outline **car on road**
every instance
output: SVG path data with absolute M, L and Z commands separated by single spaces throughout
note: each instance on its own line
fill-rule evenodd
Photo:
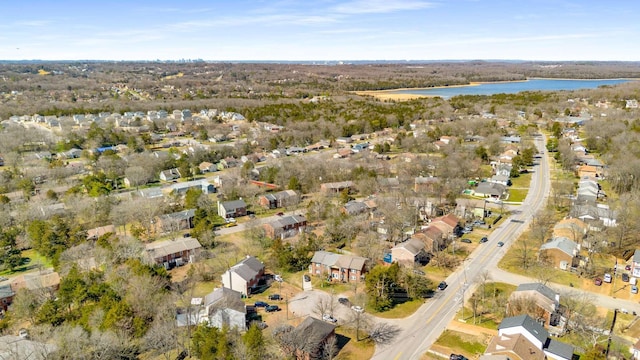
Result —
M 323 320 L 328 322 L 335 323 L 337 322 L 337 319 L 328 314 L 324 314 L 322 317 Z
M 488 242 L 488 237 L 484 236 L 486 237 L 482 237 L 480 240 L 480 243 L 484 243 Z
M 464 238 L 460 240 L 461 242 L 466 243 L 472 243 L 472 242 L 471 240 L 467 238 Z
M 622 281 L 627 282 L 629 282 L 630 279 L 628 274 L 627 273 L 623 273 L 621 277 L 622 279 Z
M 500 247 L 504 246 L 504 242 L 501 241 L 497 243 L 497 246 Z
M 602 279 L 600 278 L 595 278 L 594 281 L 594 285 L 599 286 L 603 285 L 602 284 Z
M 439 285 L 438 284 L 438 289 L 441 290 L 441 291 L 446 289 L 448 285 L 445 281 L 441 281 Z
M 613 282 L 612 281 L 612 277 L 611 274 L 607 273 L 605 273 L 604 276 L 604 282 L 609 283 Z
M 449 358 L 449 360 L 468 360 L 465 356 L 458 354 L 451 354 Z
M 638 287 L 635 285 L 634 284 L 631 288 L 631 293 L 633 294 L 637 294 L 638 292 Z
M 272 294 L 268 296 L 268 299 L 271 300 L 280 300 L 282 299 L 280 295 L 278 294 Z
M 280 310 L 279 306 L 277 305 L 269 305 L 265 307 L 265 311 L 268 312 L 275 312 Z
M 254 303 L 254 306 L 257 307 L 265 307 L 269 306 L 269 304 L 263 301 L 258 301 Z
M 355 311 L 356 312 L 360 313 L 364 312 L 364 310 L 361 306 L 353 305 L 355 306 L 351 306 L 351 309 Z
M 348 306 L 350 305 L 350 301 L 346 298 L 343 297 L 339 298 L 338 297 L 338 302 L 343 305 Z

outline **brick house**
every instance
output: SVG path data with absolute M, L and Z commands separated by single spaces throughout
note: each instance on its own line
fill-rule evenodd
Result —
M 194 238 L 180 238 L 171 240 L 153 242 L 145 245 L 145 252 L 149 261 L 156 264 L 161 265 L 168 269 L 188 263 L 192 263 L 200 252 L 202 247 L 198 240 Z
M 166 214 L 161 215 L 156 218 L 156 231 L 163 233 L 190 229 L 194 227 L 195 209 L 189 209 L 178 212 Z
M 362 281 L 366 272 L 367 258 L 349 255 L 343 255 L 322 251 L 316 251 L 313 256 L 309 268 L 309 272 L 317 276 L 327 276 L 332 281 L 353 282 Z
M 409 240 L 401 243 L 397 245 L 391 249 L 392 260 L 402 265 L 409 266 L 413 266 L 414 263 L 423 259 L 427 257 L 425 250 L 425 244 L 421 240 L 414 238 Z
M 574 267 L 578 265 L 578 261 L 577 256 L 581 246 L 568 238 L 564 237 L 558 237 L 542 245 L 539 250 L 539 258 L 552 266 L 563 270 L 567 270 L 571 267 Z
M 346 189 L 351 189 L 355 186 L 353 181 L 344 181 L 342 182 L 325 183 L 321 184 L 320 189 L 321 192 L 327 194 L 336 194 Z
M 247 206 L 245 202 L 241 200 L 235 200 L 222 202 L 218 202 L 218 215 L 226 219 L 238 217 L 247 215 Z
M 258 203 L 263 207 L 267 209 L 272 209 L 285 207 L 297 205 L 300 201 L 300 197 L 296 191 L 292 190 L 286 190 L 278 192 L 263 195 L 258 198 Z
M 440 250 L 447 246 L 448 242 L 448 238 L 444 236 L 444 234 L 442 230 L 436 226 L 428 226 L 427 228 L 420 230 L 412 235 L 412 239 L 413 238 L 420 240 L 425 244 L 425 251 L 428 253 L 434 254 L 435 252 Z
M 273 239 L 278 238 L 284 238 L 293 236 L 299 233 L 303 232 L 307 224 L 306 217 L 299 215 L 292 215 L 288 216 L 283 216 L 275 220 L 262 225 L 266 236 Z
M 547 329 L 551 326 L 558 326 L 562 320 L 562 316 L 560 304 L 560 294 L 545 285 L 541 283 L 525 283 L 519 285 L 516 290 L 512 292 L 508 300 L 507 307 L 507 313 L 514 315 L 513 312 L 517 308 L 521 309 L 526 308 L 527 314 L 539 322 Z

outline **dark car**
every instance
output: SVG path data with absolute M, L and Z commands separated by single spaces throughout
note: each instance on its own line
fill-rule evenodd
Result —
M 622 281 L 627 282 L 629 282 L 629 275 L 627 273 L 623 273 L 622 276 Z
M 281 296 L 278 294 L 272 294 L 268 296 L 269 300 L 281 300 Z
M 275 215 L 280 216 L 284 216 L 284 212 L 279 212 Z
M 485 236 L 486 237 L 482 237 L 480 240 L 480 243 L 484 243 L 488 242 L 488 238 Z
M 462 238 L 464 239 L 459 240 L 464 243 L 469 243 L 469 244 L 473 242 L 471 240 L 467 238 Z
M 339 298 L 338 297 L 338 302 L 343 305 L 348 306 L 350 305 L 350 301 L 346 298 L 343 297 Z
M 630 271 L 631 269 L 631 265 L 626 265 L 625 268 L 625 270 Z
M 279 306 L 275 305 L 269 305 L 265 307 L 266 312 L 275 312 L 280 310 Z
M 446 289 L 448 285 L 447 284 L 445 281 L 443 281 L 438 285 L 438 289 L 442 291 L 442 290 Z
M 465 356 L 458 354 L 451 354 L 449 358 L 449 360 L 468 360 Z
M 257 307 L 267 307 L 270 305 L 267 303 L 262 301 L 259 301 L 255 302 L 254 306 Z
M 594 280 L 594 284 L 597 286 L 601 286 L 602 284 L 602 279 L 600 278 L 595 278 Z
M 498 241 L 497 246 L 500 247 L 504 246 L 504 243 L 503 242 L 499 242 Z

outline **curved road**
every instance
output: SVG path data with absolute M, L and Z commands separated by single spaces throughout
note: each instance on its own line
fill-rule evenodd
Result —
M 524 202 L 514 213 L 492 232 L 487 243 L 477 247 L 475 251 L 463 262 L 463 266 L 449 276 L 446 280 L 448 288 L 438 294 L 419 308 L 412 316 L 402 320 L 399 324 L 404 331 L 390 344 L 376 347 L 376 351 L 372 359 L 384 360 L 389 359 L 419 359 L 431 346 L 454 317 L 460 307 L 467 292 L 471 294 L 473 289 L 479 282 L 478 276 L 485 270 L 496 268 L 498 263 L 514 240 L 526 229 L 535 213 L 543 206 L 551 188 L 548 159 L 546 155 L 541 157 L 532 177 L 529 192 Z M 535 139 L 535 144 L 540 152 L 545 152 L 545 140 L 542 136 Z M 505 243 L 504 247 L 496 246 L 499 241 Z

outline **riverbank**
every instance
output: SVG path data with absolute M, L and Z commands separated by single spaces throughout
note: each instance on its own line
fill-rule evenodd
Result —
M 524 80 L 503 81 L 487 82 L 471 82 L 468 84 L 453 85 L 416 88 L 401 88 L 382 90 L 354 91 L 354 94 L 362 96 L 371 96 L 383 101 L 387 100 L 396 101 L 406 101 L 421 98 L 442 97 L 439 95 L 434 95 L 414 93 L 398 93 L 398 91 L 412 91 L 431 90 L 455 88 L 479 86 L 485 84 L 508 83 L 526 82 L 530 79 Z

